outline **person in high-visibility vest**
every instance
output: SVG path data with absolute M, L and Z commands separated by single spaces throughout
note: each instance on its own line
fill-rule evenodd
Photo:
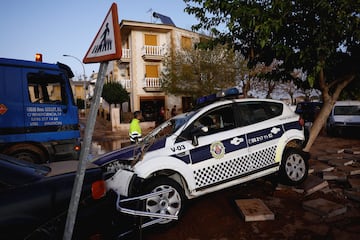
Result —
M 142 112 L 140 111 L 135 111 L 134 113 L 134 117 L 131 122 L 130 125 L 129 132 L 130 142 L 133 144 L 137 143 L 137 142 L 142 140 L 142 133 L 140 125 L 140 121 L 142 120 Z

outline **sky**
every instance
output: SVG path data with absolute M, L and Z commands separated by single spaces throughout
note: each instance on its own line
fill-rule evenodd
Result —
M 75 76 L 75 79 L 83 75 L 83 69 L 81 63 L 73 57 L 63 57 L 64 54 L 71 55 L 82 61 L 84 57 L 102 24 L 113 2 L 117 4 L 119 21 L 126 20 L 161 23 L 159 19 L 152 18 L 152 11 L 171 17 L 176 26 L 182 28 L 190 30 L 192 25 L 196 24 L 195 17 L 184 12 L 185 3 L 181 0 L 68 0 L 10 0 L 1 2 L 0 13 L 0 29 L 1 33 L 0 42 L 0 57 L 5 58 L 11 58 L 27 60 L 34 60 L 36 52 L 43 54 L 43 62 L 52 63 L 60 62 L 69 65 L 72 69 Z M 82 64 L 85 68 L 85 74 L 88 78 L 93 71 L 99 72 L 99 64 Z

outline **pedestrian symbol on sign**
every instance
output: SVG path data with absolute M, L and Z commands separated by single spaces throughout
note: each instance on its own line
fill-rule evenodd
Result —
M 101 62 L 120 59 L 121 57 L 121 43 L 120 30 L 118 22 L 117 9 L 116 4 L 113 4 L 108 13 L 102 25 L 90 47 L 88 51 L 83 60 L 84 63 L 90 63 Z

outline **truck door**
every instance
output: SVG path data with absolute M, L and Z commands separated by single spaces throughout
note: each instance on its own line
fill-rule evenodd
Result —
M 74 101 L 66 77 L 59 71 L 36 71 L 29 69 L 25 74 L 26 78 L 28 99 L 25 102 L 25 112 L 26 110 L 25 126 L 29 129 L 31 134 L 27 135 L 28 141 L 36 137 L 36 141 L 48 141 L 75 138 L 79 138 L 78 127 L 78 117 L 77 108 L 74 104 Z

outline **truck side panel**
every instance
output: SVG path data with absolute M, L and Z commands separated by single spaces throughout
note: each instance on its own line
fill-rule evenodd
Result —
M 47 158 L 51 160 L 58 160 L 73 159 L 78 157 L 78 152 L 74 152 L 74 147 L 78 145 L 80 136 L 79 127 L 78 110 L 73 98 L 70 83 L 63 70 L 54 64 L 39 63 L 27 61 L 4 59 L 0 59 L 0 82 L 3 87 L 0 91 L 0 105 L 3 109 L 0 114 L 0 151 L 10 155 L 23 156 L 18 151 L 31 151 L 38 155 L 42 155 L 42 159 Z

